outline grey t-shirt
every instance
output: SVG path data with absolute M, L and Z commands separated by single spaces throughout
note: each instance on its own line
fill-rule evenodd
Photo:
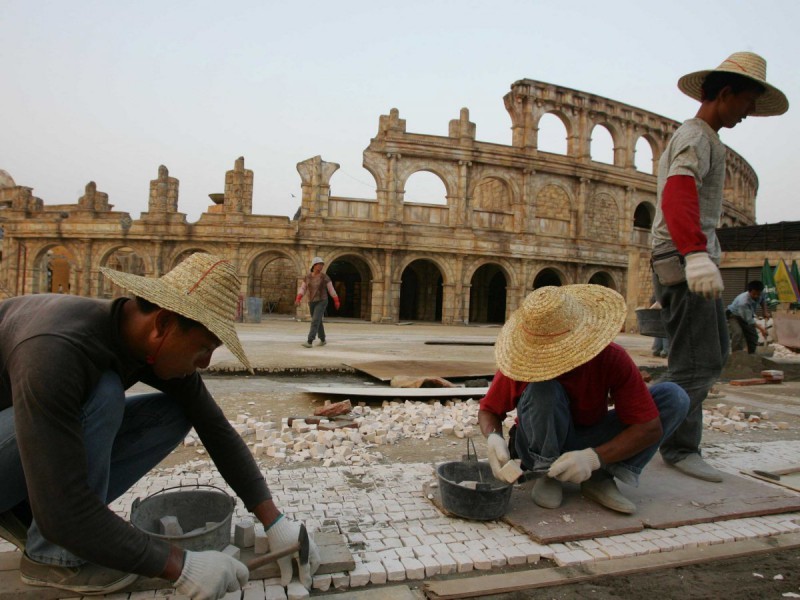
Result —
M 148 576 L 157 576 L 164 570 L 170 545 L 140 531 L 115 514 L 92 492 L 87 481 L 86 455 L 81 424 L 81 409 L 103 373 L 110 370 L 119 375 L 125 390 L 139 380 L 167 394 L 167 401 L 178 402 L 224 478 L 249 509 L 271 497 L 265 481 L 248 448 L 210 395 L 198 373 L 179 379 L 160 380 L 150 367 L 129 355 L 119 333 L 121 309 L 127 298 L 107 301 L 57 294 L 43 294 L 10 298 L 0 302 L 0 411 L 13 406 L 17 443 L 26 478 L 28 498 L 40 529 L 53 541 L 82 558 L 99 565 Z
M 720 246 L 715 231 L 721 217 L 725 174 L 726 148 L 715 131 L 702 119 L 694 118 L 686 121 L 675 131 L 659 161 L 656 213 L 652 229 L 654 250 L 659 253 L 674 247 L 662 210 L 662 196 L 664 187 L 668 178 L 677 175 L 688 175 L 694 178 L 698 193 L 701 228 L 707 239 L 707 252 L 714 262 L 719 263 L 720 255 Z

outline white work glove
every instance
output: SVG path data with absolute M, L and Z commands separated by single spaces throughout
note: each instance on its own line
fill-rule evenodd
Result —
M 724 287 L 720 271 L 716 264 L 715 265 L 706 252 L 696 252 L 685 256 L 685 272 L 688 286 L 690 291 L 701 295 L 708 299 L 719 298 Z
M 506 443 L 502 435 L 497 432 L 493 432 L 487 437 L 488 454 L 488 458 L 494 477 L 501 481 L 505 481 L 501 475 L 501 469 L 510 461 L 510 454 Z
M 567 481 L 578 484 L 589 479 L 593 471 L 601 467 L 601 465 L 599 457 L 592 447 L 577 451 L 570 451 L 560 456 L 550 467 L 548 471 L 548 476 L 559 480 L 563 482 Z
M 178 593 L 194 600 L 218 600 L 230 592 L 239 591 L 247 582 L 249 578 L 249 570 L 244 564 L 227 554 L 216 551 L 185 551 L 184 566 L 179 579 L 175 582 L 174 586 Z
M 298 568 L 300 581 L 307 590 L 311 590 L 313 574 L 318 570 L 320 562 L 319 550 L 313 538 L 309 532 L 309 559 L 307 563 L 300 564 L 298 553 L 286 556 L 278 560 L 281 576 L 281 585 L 286 586 L 291 582 L 293 571 L 293 558 L 298 558 Z M 282 516 L 266 531 L 269 544 L 269 549 L 271 553 L 280 551 L 298 542 L 300 529 L 300 523 Z

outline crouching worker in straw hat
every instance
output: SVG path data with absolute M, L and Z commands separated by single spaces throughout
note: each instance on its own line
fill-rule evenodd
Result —
M 481 400 L 478 420 L 482 433 L 487 437 L 489 461 L 496 477 L 503 479 L 500 469 L 514 456 L 520 458 L 524 470 L 546 470 L 548 474 L 535 480 L 531 499 L 543 508 L 558 508 L 562 501 L 562 481 L 581 485 L 583 495 L 606 507 L 621 513 L 635 513 L 636 506 L 617 489 L 615 479 L 636 487 L 642 470 L 657 451 L 659 443 L 687 416 L 688 396 L 674 383 L 657 384 L 648 389 L 628 353 L 612 341 L 620 330 L 626 314 L 626 303 L 617 292 L 598 285 L 571 285 L 562 287 L 543 287 L 531 293 L 505 324 L 496 340 L 496 361 L 499 369 L 486 396 Z M 502 434 L 502 422 L 508 412 L 517 409 L 517 421 L 507 446 Z
M 136 296 L 108 301 L 56 294 L 13 297 L 0 303 L 0 524 L 0 535 L 23 550 L 19 569 L 24 583 L 65 589 L 76 595 L 112 593 L 132 583 L 140 575 L 171 580 L 179 594 L 195 599 L 216 599 L 241 588 L 248 580 L 248 567 L 225 553 L 213 551 L 187 551 L 135 528 L 107 507 L 171 452 L 194 427 L 224 479 L 265 527 L 272 552 L 287 548 L 297 541 L 301 525 L 283 516 L 272 500 L 269 489 L 248 448 L 211 397 L 196 369 L 208 367 L 213 353 L 223 343 L 252 372 L 233 326 L 241 283 L 232 264 L 218 257 L 198 252 L 157 280 L 101 268 L 104 276 Z M 317 547 L 311 542 L 309 562 L 299 566 L 301 580 L 308 588 L 319 561 Z M 138 381 L 151 385 L 158 392 L 126 397 L 125 390 Z M 282 583 L 287 586 L 292 576 L 292 556 L 287 556 L 280 565 Z
M 712 482 L 722 482 L 722 474 L 702 460 L 700 448 L 703 427 L 702 405 L 712 385 L 717 381 L 729 355 L 729 339 L 724 306 L 719 296 L 724 288 L 719 266 L 721 250 L 716 231 L 722 211 L 726 171 L 726 149 L 718 133 L 721 128 L 733 128 L 749 116 L 768 116 L 784 114 L 788 109 L 788 101 L 785 95 L 766 81 L 766 61 L 759 55 L 749 52 L 738 52 L 731 55 L 715 69 L 694 72 L 679 78 L 678 89 L 701 103 L 695 117 L 686 121 L 676 130 L 659 160 L 656 213 L 652 229 L 654 287 L 670 342 L 667 378 L 685 388 L 692 403 L 687 419 L 660 448 L 664 460 L 686 475 Z

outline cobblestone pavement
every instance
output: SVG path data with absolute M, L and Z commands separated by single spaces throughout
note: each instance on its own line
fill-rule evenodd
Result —
M 375 588 L 403 581 L 413 586 L 430 577 L 473 571 L 488 573 L 505 567 L 551 561 L 551 565 L 572 565 L 760 537 L 800 531 L 800 512 L 739 519 L 661 530 L 647 529 L 636 533 L 542 546 L 501 522 L 472 522 L 444 517 L 422 493 L 422 484 L 434 477 L 434 465 L 420 457 L 419 461 L 394 464 L 344 465 L 322 466 L 320 462 L 307 462 L 303 467 L 269 466 L 259 457 L 277 503 L 288 515 L 306 522 L 310 529 L 342 531 L 356 563 L 354 571 L 315 576 L 311 596 Z M 424 340 L 443 339 L 491 340 L 497 334 L 497 328 L 449 327 L 430 325 L 391 326 L 341 322 L 326 323 L 329 344 L 323 348 L 301 348 L 308 324 L 286 319 L 273 319 L 266 323 L 241 326 L 240 333 L 245 349 L 256 367 L 265 371 L 341 369 L 343 362 L 389 358 L 440 359 L 444 353 L 452 353 L 464 360 L 491 360 L 493 348 L 485 346 L 446 347 L 425 345 Z M 766 465 L 795 464 L 800 453 L 800 439 L 786 439 L 763 438 L 715 442 L 707 454 L 710 464 L 730 473 Z M 210 462 L 199 457 L 183 464 L 158 468 L 111 506 L 127 519 L 132 501 L 176 485 L 210 484 L 228 489 Z M 649 357 L 650 338 L 624 334 L 616 340 L 628 348 L 640 366 L 663 366 L 665 361 Z M 255 600 L 287 598 L 277 581 L 263 580 L 249 582 L 243 598 Z M 106 598 L 176 598 L 171 588 L 154 592 L 118 593 Z M 230 355 L 220 351 L 211 367 L 224 372 L 236 368 Z M 791 413 L 798 404 L 784 398 L 781 405 Z M 239 501 L 233 523 L 247 514 Z M 11 545 L 0 543 L 0 551 L 12 549 Z M 796 438 L 796 429 L 787 437 Z

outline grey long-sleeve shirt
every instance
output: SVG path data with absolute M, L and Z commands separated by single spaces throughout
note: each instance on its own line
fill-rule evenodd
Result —
M 89 489 L 80 415 L 81 409 L 103 372 L 110 370 L 118 373 L 126 390 L 139 380 L 167 394 L 179 403 L 225 480 L 249 509 L 272 496 L 247 446 L 210 395 L 199 374 L 167 381 L 157 378 L 150 367 L 133 359 L 123 347 L 119 332 L 121 308 L 126 298 L 109 301 L 50 294 L 16 297 L 0 302 L 0 411 L 13 406 L 17 441 L 25 474 L 30 504 L 43 536 L 84 559 L 103 566 L 147 576 L 158 576 L 165 566 L 169 551 L 168 543 L 143 533 L 115 514 Z

